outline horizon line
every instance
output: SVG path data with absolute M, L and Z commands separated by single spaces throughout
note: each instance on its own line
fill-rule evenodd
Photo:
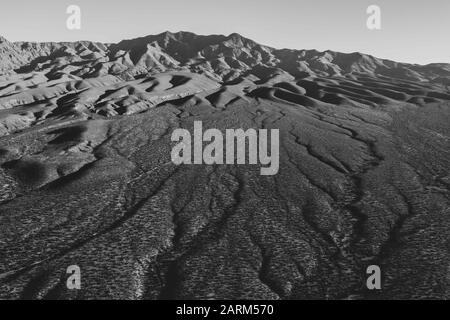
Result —
M 443 64 L 450 65 L 450 61 L 448 62 L 432 62 L 424 64 L 420 63 L 398 61 L 390 58 L 382 58 L 369 53 L 365 53 L 361 51 L 345 51 L 329 49 L 324 50 L 320 50 L 313 48 L 290 48 L 286 47 L 282 48 L 278 48 L 274 46 L 263 44 L 250 38 L 245 36 L 238 32 L 233 32 L 228 35 L 216 33 L 208 34 L 200 34 L 193 32 L 184 30 L 180 30 L 175 32 L 167 30 L 162 32 L 157 33 L 131 37 L 122 39 L 116 42 L 108 42 L 84 39 L 80 40 L 74 40 L 70 41 L 64 40 L 40 41 L 30 40 L 17 40 L 11 41 L 6 37 L 0 34 L 0 36 L 11 43 L 15 44 L 22 43 L 70 43 L 85 42 L 100 43 L 106 45 L 111 45 L 118 44 L 123 41 L 134 40 L 151 36 L 157 36 L 165 34 L 171 34 L 188 33 L 193 35 L 206 37 L 211 36 L 220 36 L 228 38 L 233 35 L 237 35 L 241 37 L 254 42 L 262 46 L 277 50 L 284 50 L 307 51 L 316 51 L 320 53 L 332 52 L 344 54 L 359 54 L 372 57 L 373 58 L 384 60 L 397 63 L 405 64 L 422 66 L 435 65 Z

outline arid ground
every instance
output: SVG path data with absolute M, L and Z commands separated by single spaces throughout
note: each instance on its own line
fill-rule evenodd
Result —
M 275 49 L 258 44 L 237 34 L 201 36 L 186 32 L 166 33 L 110 44 L 87 42 L 65 43 L 12 43 L 0 37 L 0 298 L 5 299 L 314 299 L 450 299 L 450 64 L 413 65 L 384 60 L 360 53 L 347 54 L 328 51 Z M 280 165 L 278 175 L 260 176 L 260 165 L 174 165 L 171 160 L 171 134 L 176 127 L 192 130 L 194 121 L 202 121 L 204 128 L 263 128 L 280 130 Z M 382 269 L 382 290 L 369 291 L 366 287 L 366 266 L 376 264 Z M 68 290 L 66 268 L 77 264 L 81 270 L 81 290 Z

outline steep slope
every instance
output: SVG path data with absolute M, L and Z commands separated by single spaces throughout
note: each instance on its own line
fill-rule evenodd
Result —
M 21 55 L 21 50 L 14 44 L 10 42 L 4 38 L 0 36 L 0 71 L 5 71 L 10 70 L 18 66 L 23 65 L 26 61 Z

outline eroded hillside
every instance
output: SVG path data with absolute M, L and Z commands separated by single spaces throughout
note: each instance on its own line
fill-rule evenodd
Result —
M 272 49 L 235 34 L 228 36 L 199 36 L 181 31 L 108 44 L 87 42 L 69 43 L 12 43 L 2 39 L 0 45 L 2 73 L 0 83 L 0 298 L 121 298 L 132 299 L 187 298 L 330 299 L 399 298 L 449 298 L 450 173 L 450 66 L 445 64 L 412 65 L 383 60 L 359 53 L 347 54 L 328 51 Z M 205 128 L 263 128 L 280 130 L 280 169 L 276 176 L 261 176 L 257 165 L 174 165 L 170 160 L 172 130 L 182 127 L 192 130 L 193 122 L 201 120 Z M 374 293 L 365 290 L 366 266 L 379 264 L 383 272 L 383 289 Z M 72 291 L 66 289 L 66 267 L 76 264 L 82 269 L 82 290 Z

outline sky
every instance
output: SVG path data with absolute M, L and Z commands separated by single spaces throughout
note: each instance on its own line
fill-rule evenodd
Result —
M 0 0 L 0 34 L 11 41 L 64 41 L 87 40 L 106 42 L 113 42 L 168 31 L 188 31 L 200 34 L 229 34 L 236 32 L 259 43 L 277 48 L 331 50 L 343 52 L 360 52 L 401 62 L 424 64 L 434 62 L 443 62 L 450 63 L 450 0 L 248 0 L 62 0 Z M 365 24 L 369 15 L 366 12 L 368 5 L 378 5 L 381 10 L 381 30 L 369 30 Z M 81 10 L 81 30 L 69 30 L 65 24 L 69 16 L 66 12 L 68 5 L 78 5 Z

